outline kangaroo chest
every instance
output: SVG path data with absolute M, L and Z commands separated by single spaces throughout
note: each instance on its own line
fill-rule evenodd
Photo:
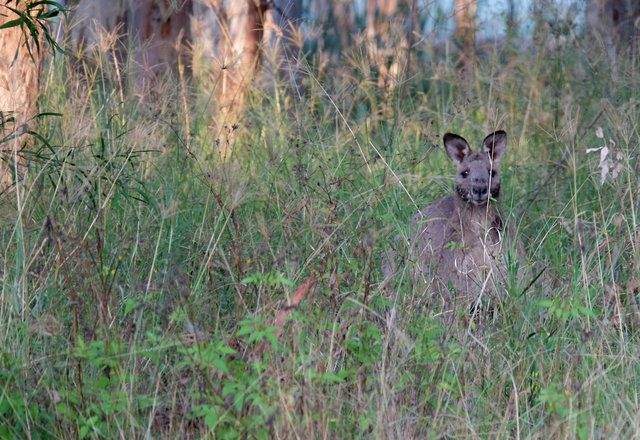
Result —
M 454 240 L 445 252 L 444 248 L 442 258 L 453 259 L 456 272 L 463 277 L 471 278 L 475 284 L 483 284 L 486 279 L 499 270 L 498 258 L 501 253 L 502 237 L 502 222 L 498 213 L 491 210 L 478 210 L 478 212 L 461 212 L 451 220 L 449 227 L 451 236 Z

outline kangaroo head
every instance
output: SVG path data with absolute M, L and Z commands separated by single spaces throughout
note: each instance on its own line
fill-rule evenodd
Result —
M 458 195 L 463 201 L 472 203 L 474 205 L 485 205 L 490 197 L 497 199 L 500 191 L 500 177 L 498 169 L 498 164 L 506 148 L 507 138 L 506 131 L 496 131 L 485 138 L 480 152 L 473 152 L 465 139 L 457 135 L 449 133 L 445 134 L 443 139 L 446 151 L 451 160 L 457 165 L 456 190 Z

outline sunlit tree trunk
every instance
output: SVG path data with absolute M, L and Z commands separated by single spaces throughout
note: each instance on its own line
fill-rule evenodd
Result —
M 190 19 L 193 12 L 193 0 L 133 0 L 131 4 L 131 21 L 130 34 L 142 49 L 135 52 L 137 65 L 141 68 L 143 74 L 138 76 L 139 90 L 146 90 L 158 74 L 174 68 L 190 70 L 190 48 L 191 40 Z
M 25 36 L 19 26 L 0 30 L 0 111 L 2 115 L 0 122 L 0 136 L 4 137 L 11 132 L 18 134 L 26 132 L 27 122 L 36 112 L 36 102 L 39 91 L 39 83 L 38 78 L 41 65 L 41 56 L 32 44 L 32 57 L 28 52 L 25 43 Z M 14 139 L 0 145 L 0 191 L 13 181 L 12 174 L 22 172 L 18 165 L 22 160 L 20 153 L 21 145 L 24 140 L 19 136 Z M 3 2 L 0 6 L 0 25 L 19 18 L 16 14 L 5 7 L 7 3 Z M 11 7 L 24 9 L 24 2 L 19 3 L 10 3 Z
M 395 13 L 398 6 L 398 0 L 367 0 L 366 21 L 366 26 L 367 34 L 370 38 L 376 35 L 384 39 L 388 34 L 389 27 L 391 18 Z
M 470 78 L 473 73 L 475 54 L 475 40 L 476 22 L 477 0 L 455 0 L 454 12 L 456 25 L 455 34 L 456 43 L 460 49 L 460 58 L 458 66 L 462 71 L 465 78 Z
M 210 58 L 210 74 L 216 105 L 213 116 L 213 125 L 217 133 L 218 154 L 222 160 L 226 160 L 231 154 L 234 141 L 234 133 L 238 125 L 249 85 L 253 83 L 257 71 L 260 65 L 263 50 L 262 45 L 269 2 L 258 0 L 210 0 L 209 6 L 215 17 L 216 30 Z
M 264 30 L 263 25 L 264 12 L 254 0 L 232 0 L 226 6 L 224 13 L 224 43 L 220 49 L 223 57 L 222 72 L 223 83 L 221 98 L 222 107 L 229 111 L 233 111 L 237 107 L 241 105 L 244 90 L 253 77 L 259 61 L 260 44 Z
M 218 46 L 218 52 L 214 57 L 220 60 L 218 73 L 221 80 L 221 86 L 217 87 L 216 94 L 218 102 L 218 110 L 215 116 L 215 125 L 219 135 L 220 144 L 218 153 L 223 160 L 227 159 L 231 153 L 238 116 L 242 110 L 247 88 L 252 82 L 260 62 L 261 47 L 264 31 L 264 24 L 266 13 L 266 4 L 258 0 L 228 0 L 216 6 L 215 10 L 221 30 L 221 40 Z
M 115 32 L 115 36 L 123 36 L 127 29 L 129 0 L 123 0 L 99 1 L 91 0 L 79 0 L 76 6 L 72 11 L 73 16 L 70 34 L 71 47 L 79 51 L 77 55 L 81 56 L 85 55 L 86 51 L 93 52 L 105 49 L 101 45 L 102 36 L 101 32 Z
M 228 3 L 227 12 L 229 23 L 232 53 L 233 58 L 238 58 L 241 64 L 251 71 L 256 69 L 259 59 L 260 45 L 264 31 L 265 7 L 261 5 L 260 0 L 232 0 Z
M 378 75 L 378 85 L 390 90 L 395 88 L 396 84 L 403 79 L 407 66 L 410 36 L 407 31 L 411 26 L 412 15 L 398 9 L 399 0 L 368 0 L 366 7 L 366 27 L 365 32 L 367 43 L 369 59 L 375 65 Z
M 189 73 L 191 62 L 190 52 L 191 38 L 191 29 L 190 22 L 193 11 L 193 0 L 79 0 L 73 15 L 74 24 L 71 34 L 72 44 L 81 57 L 88 53 L 96 57 L 104 57 L 105 53 L 114 54 L 127 45 L 127 37 L 135 46 L 130 48 L 130 60 L 137 70 L 136 79 L 137 91 L 144 95 L 159 73 L 182 67 Z M 119 57 L 112 56 L 111 60 L 116 64 Z

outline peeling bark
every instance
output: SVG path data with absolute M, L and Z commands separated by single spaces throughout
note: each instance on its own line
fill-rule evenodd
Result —
M 41 55 L 34 50 L 32 58 L 25 46 L 25 36 L 19 26 L 0 30 L 0 111 L 2 115 L 0 128 L 3 136 L 13 132 L 19 133 L 26 131 L 26 122 L 36 114 L 36 102 L 39 92 L 39 72 L 41 68 Z M 20 173 L 19 164 L 23 160 L 20 152 L 22 139 L 18 137 L 0 146 L 0 191 L 5 189 L 13 180 L 12 175 Z M 4 24 L 19 17 L 15 13 L 5 7 L 6 3 L 0 6 L 0 25 Z M 26 4 L 22 2 L 10 6 L 24 10 Z

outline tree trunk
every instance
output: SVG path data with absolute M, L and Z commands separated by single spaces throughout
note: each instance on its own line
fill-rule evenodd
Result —
M 637 41 L 640 34 L 640 3 L 636 0 L 592 0 L 588 7 L 587 20 L 598 32 L 607 34 L 614 37 L 615 43 L 619 46 L 628 46 Z
M 276 0 L 269 10 L 266 28 L 271 29 L 265 36 L 265 40 L 273 44 L 275 52 L 275 64 L 273 68 L 276 74 L 292 87 L 299 96 L 304 94 L 299 62 L 302 51 L 303 41 L 300 29 L 302 14 L 302 0 Z
M 477 0 L 455 0 L 455 8 L 454 12 L 456 25 L 455 34 L 455 40 L 461 52 L 458 66 L 466 79 L 470 79 L 473 73 L 475 54 L 475 40 L 476 22 Z
M 191 42 L 191 29 L 190 22 L 193 11 L 193 0 L 80 0 L 72 16 L 76 23 L 71 33 L 71 43 L 81 57 L 87 53 L 97 57 L 103 57 L 105 53 L 115 55 L 109 59 L 115 63 L 124 61 L 125 55 L 120 50 L 125 36 L 129 35 L 134 47 L 129 48 L 130 59 L 139 71 L 136 77 L 136 91 L 144 96 L 159 74 L 179 68 L 189 73 L 191 64 L 190 48 Z M 121 66 L 115 66 L 119 75 Z
M 131 27 L 130 32 L 134 41 L 140 44 L 140 48 L 136 52 L 136 62 L 142 70 L 142 75 L 138 75 L 139 90 L 146 90 L 153 82 L 157 75 L 175 67 L 181 69 L 186 66 L 186 71 L 190 71 L 191 59 L 189 47 L 191 43 L 190 18 L 193 12 L 193 0 L 132 0 L 131 7 Z
M 33 59 L 25 46 L 25 36 L 19 26 L 0 30 L 0 111 L 3 115 L 0 119 L 0 135 L 5 136 L 13 131 L 17 134 L 24 133 L 27 129 L 25 123 L 36 114 L 36 102 L 39 92 L 39 73 L 41 66 L 41 55 L 36 51 L 35 46 L 31 43 Z M 6 188 L 13 180 L 12 175 L 20 173 L 19 164 L 22 160 L 20 153 L 22 138 L 17 137 L 6 143 L 0 144 L 0 191 Z M 0 6 L 0 25 L 19 18 L 16 14 L 5 7 L 6 3 Z M 26 4 L 22 2 L 10 6 L 24 10 Z
M 334 55 L 340 52 L 340 49 L 345 49 L 350 47 L 352 39 L 355 33 L 355 15 L 352 0 L 313 0 L 310 5 L 310 11 L 316 22 L 322 26 L 322 36 L 316 40 L 320 52 L 328 46 L 334 49 Z
M 334 14 L 338 28 L 337 32 L 339 36 L 341 48 L 349 48 L 355 31 L 355 15 L 352 2 L 348 0 L 336 0 L 335 3 Z
M 73 23 L 70 34 L 70 41 L 71 47 L 79 52 L 79 55 L 84 55 L 85 51 L 95 53 L 110 49 L 101 46 L 100 32 L 112 32 L 116 31 L 116 36 L 122 36 L 127 32 L 128 10 L 129 0 L 94 1 L 96 0 L 79 0 L 73 12 Z M 123 27 L 118 33 L 118 27 Z
M 221 30 L 221 40 L 219 44 L 217 58 L 222 59 L 219 72 L 222 86 L 216 90 L 218 101 L 218 110 L 215 116 L 215 124 L 220 139 L 218 153 L 222 160 L 226 160 L 231 154 L 234 140 L 234 132 L 237 127 L 237 119 L 242 110 L 247 87 L 253 80 L 260 61 L 261 49 L 261 43 L 263 39 L 266 10 L 266 4 L 260 0 L 228 0 L 223 4 L 214 7 Z
M 223 73 L 222 106 L 231 110 L 239 105 L 244 89 L 253 77 L 254 72 L 258 65 L 259 59 L 260 45 L 264 31 L 263 22 L 265 10 L 256 2 L 260 0 L 231 0 L 225 12 L 228 30 L 225 34 L 225 46 L 222 50 L 224 58 Z
M 411 22 L 413 18 L 410 11 L 398 11 L 398 0 L 368 0 L 366 8 L 366 27 L 365 32 L 367 43 L 369 59 L 377 67 L 377 84 L 390 90 L 394 89 L 397 83 L 401 81 L 406 71 L 411 37 L 407 31 L 411 32 Z

